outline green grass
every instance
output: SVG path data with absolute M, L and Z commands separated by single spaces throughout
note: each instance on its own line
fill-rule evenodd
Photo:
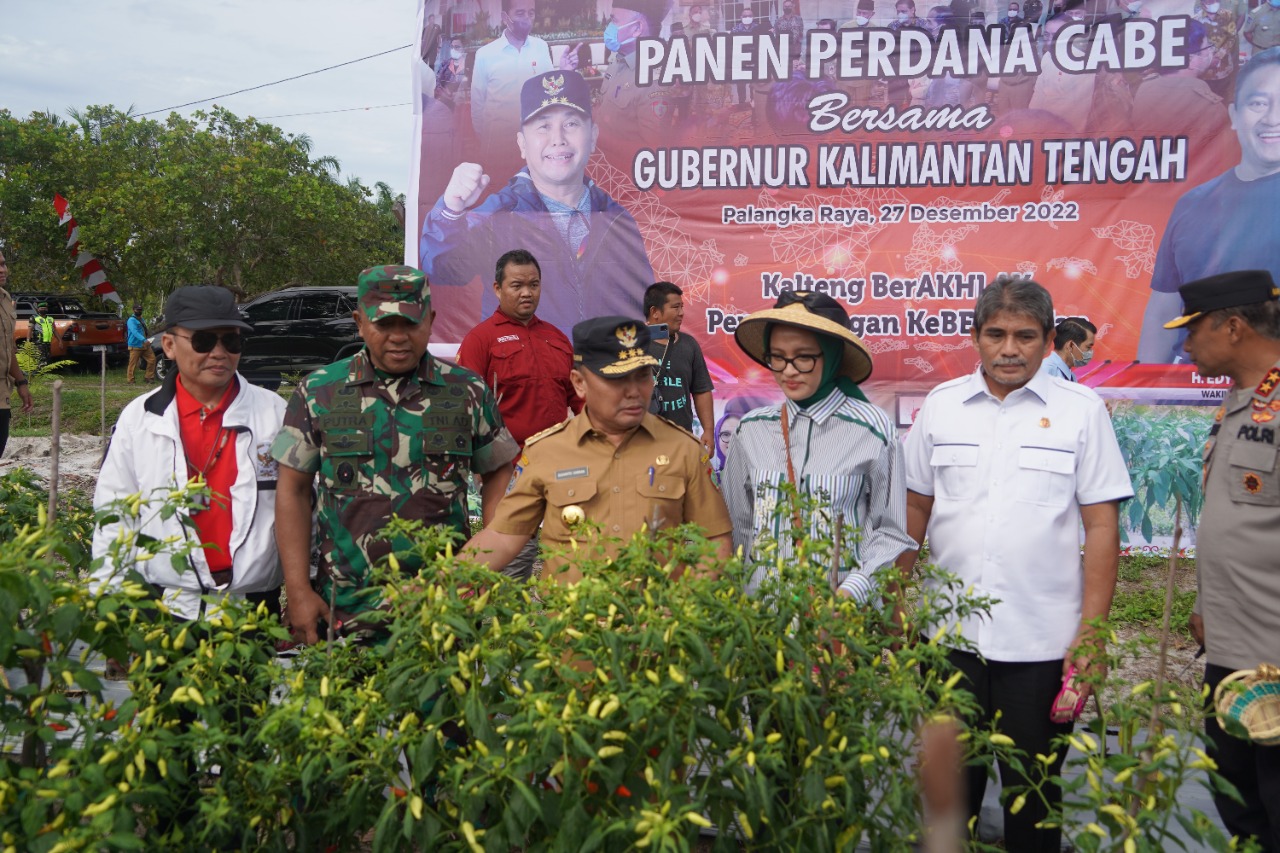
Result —
M 29 415 L 23 414 L 16 394 L 11 399 L 12 412 L 11 435 L 18 437 L 38 437 L 51 435 L 52 399 L 52 386 L 55 378 L 62 378 L 62 432 L 68 434 L 101 435 L 100 411 L 101 401 L 100 376 L 98 368 L 70 367 L 53 377 L 45 377 L 30 383 L 36 409 Z M 106 427 L 109 434 L 122 409 L 132 400 L 157 386 L 144 380 L 144 366 L 140 364 L 135 377 L 137 385 L 126 384 L 126 367 L 108 367 L 106 379 Z M 280 392 L 287 400 L 294 389 L 291 385 L 281 385 Z
M 100 411 L 101 401 L 99 372 L 97 368 L 71 367 L 54 377 L 48 376 L 32 382 L 31 389 L 36 409 L 30 414 L 23 414 L 16 394 L 11 400 L 12 411 L 11 434 L 20 437 L 46 436 L 51 434 L 53 383 L 56 378 L 62 378 L 62 432 L 74 434 L 101 435 Z M 108 367 L 106 379 L 106 421 L 108 433 L 127 403 L 156 385 L 144 383 L 142 367 L 137 372 L 137 385 L 126 384 L 124 367 Z

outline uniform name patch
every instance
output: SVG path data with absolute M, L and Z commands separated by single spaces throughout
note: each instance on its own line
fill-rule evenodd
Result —
M 1245 424 L 1240 427 L 1236 438 L 1250 441 L 1271 444 L 1275 444 L 1275 430 L 1272 428 L 1261 427 L 1256 425 Z
M 558 470 L 555 474 L 556 479 L 559 480 L 587 477 L 590 470 L 586 467 L 580 467 L 576 468 Z

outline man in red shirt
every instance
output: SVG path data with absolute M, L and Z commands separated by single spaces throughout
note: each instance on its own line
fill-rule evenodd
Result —
M 94 536 L 94 555 L 104 560 L 94 574 L 96 584 L 119 582 L 123 566 L 114 566 L 115 542 L 121 536 L 139 574 L 181 619 L 202 619 L 210 599 L 235 597 L 263 603 L 278 615 L 282 577 L 273 536 L 277 467 L 268 450 L 283 421 L 284 403 L 279 395 L 248 383 L 237 371 L 242 345 L 242 330 L 252 329 L 240 315 L 231 292 L 220 287 L 189 286 L 176 289 L 166 301 L 162 345 L 177 367 L 159 388 L 134 400 L 121 412 L 99 475 L 94 503 L 98 510 L 139 492 L 147 499 L 194 482 L 209 491 L 197 505 L 170 515 L 151 510 L 101 526 Z M 192 527 L 200 545 L 175 562 L 169 543 L 185 543 Z
M 581 410 L 582 404 L 571 383 L 573 347 L 563 332 L 536 316 L 541 294 L 541 269 L 536 259 L 527 250 L 517 249 L 504 253 L 497 261 L 493 288 L 498 300 L 498 309 L 463 338 L 456 363 L 480 375 L 496 396 L 503 421 L 522 449 L 529 437 L 558 424 Z M 538 540 L 533 538 L 503 572 L 520 581 L 530 578 Z

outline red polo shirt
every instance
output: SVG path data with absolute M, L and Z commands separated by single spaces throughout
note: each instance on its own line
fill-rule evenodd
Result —
M 238 392 L 238 380 L 233 381 L 216 405 L 208 410 L 189 393 L 180 379 L 176 384 L 181 438 L 189 477 L 203 475 L 212 493 L 208 510 L 192 512 L 191 517 L 204 549 L 205 557 L 215 582 L 220 586 L 230 583 L 232 564 L 230 540 L 232 530 L 231 489 L 238 476 L 235 431 L 223 429 L 223 415 Z
M 458 364 L 478 374 L 496 395 L 504 423 L 522 448 L 530 436 L 564 421 L 567 417 L 566 406 L 576 414 L 581 410 L 582 401 L 574 392 L 569 375 L 573 367 L 571 343 L 564 333 L 552 325 L 534 316 L 527 326 L 508 317 L 499 310 L 474 328 L 462 341 L 457 357 Z

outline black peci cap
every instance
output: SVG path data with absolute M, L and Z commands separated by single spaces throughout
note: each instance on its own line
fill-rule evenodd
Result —
M 605 377 L 622 377 L 642 368 L 656 367 L 660 362 L 647 352 L 651 339 L 648 328 L 642 321 L 621 316 L 609 316 L 582 321 L 573 327 L 574 365 L 585 367 Z
M 541 74 L 528 79 L 523 85 L 521 93 L 521 124 L 526 123 L 544 110 L 556 106 L 563 106 L 578 111 L 588 118 L 592 118 L 591 93 L 590 88 L 583 77 L 577 71 L 555 71 Z

